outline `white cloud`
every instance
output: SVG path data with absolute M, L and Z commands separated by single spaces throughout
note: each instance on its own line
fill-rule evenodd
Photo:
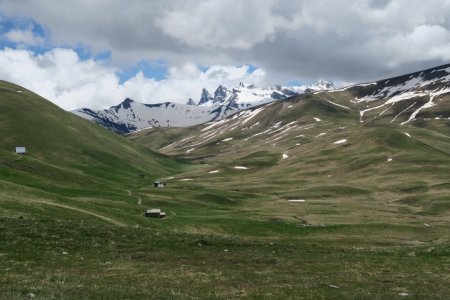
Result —
M 3 35 L 4 38 L 14 43 L 31 46 L 36 46 L 41 44 L 45 41 L 44 40 L 41 36 L 35 35 L 31 28 L 26 28 L 28 29 L 13 29 L 7 32 Z
M 269 39 L 285 22 L 283 17 L 272 14 L 271 10 L 276 1 L 264 0 L 248 0 L 244 2 L 240 0 L 218 0 L 196 1 L 191 0 L 180 4 L 174 5 L 166 10 L 161 16 L 156 19 L 156 25 L 161 28 L 164 33 L 188 45 L 195 47 L 206 47 L 227 48 L 248 49 L 259 43 Z
M 177 79 L 188 79 L 190 78 L 199 76 L 201 72 L 200 71 L 196 64 L 191 63 L 187 63 L 179 67 L 172 67 L 168 69 L 168 73 L 170 78 Z
M 409 31 L 398 33 L 389 37 L 375 39 L 363 46 L 360 50 L 370 54 L 376 50 L 378 56 L 385 57 L 383 64 L 391 69 L 400 68 L 402 64 L 408 64 L 420 61 L 440 61 L 445 62 L 450 60 L 450 31 L 443 26 L 435 25 L 418 25 Z
M 14 82 L 31 90 L 50 100 L 56 104 L 66 109 L 72 109 L 76 108 L 80 105 L 87 105 L 91 103 L 95 103 L 95 105 L 104 105 L 109 102 L 108 97 L 112 95 L 117 91 L 119 82 L 114 69 L 106 67 L 92 60 L 82 61 L 78 57 L 77 53 L 70 49 L 56 48 L 43 54 L 34 54 L 33 52 L 25 50 L 17 50 L 6 48 L 0 52 L 0 77 L 5 80 Z
M 81 60 L 75 51 L 70 49 L 56 48 L 42 54 L 36 54 L 27 50 L 6 49 L 0 51 L 0 78 L 19 84 L 37 93 L 53 102 L 64 109 L 71 110 L 82 107 L 99 108 L 115 105 L 121 102 L 124 98 L 129 97 L 140 102 L 153 103 L 164 101 L 171 101 L 185 103 L 189 97 L 198 100 L 202 88 L 214 89 L 221 84 L 230 87 L 236 86 L 240 81 L 256 83 L 262 83 L 265 78 L 265 72 L 260 69 L 250 72 L 248 66 L 232 66 L 214 65 L 204 71 L 197 66 L 191 63 L 171 68 L 167 78 L 159 81 L 151 78 L 146 78 L 141 71 L 125 82 L 120 83 L 116 69 L 94 60 Z
M 421 25 L 414 28 L 414 30 L 408 34 L 398 39 L 397 43 L 403 46 L 402 53 L 410 55 L 405 56 L 411 61 L 413 61 L 421 58 L 434 59 L 436 58 L 446 60 L 450 60 L 450 31 L 442 26 L 436 25 Z

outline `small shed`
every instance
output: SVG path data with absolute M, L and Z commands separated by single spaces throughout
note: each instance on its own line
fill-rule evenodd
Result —
M 145 217 L 156 218 L 164 218 L 166 217 L 166 213 L 161 211 L 161 209 L 149 209 L 144 213 Z
M 26 154 L 26 147 L 16 147 L 15 150 L 16 153 L 19 154 Z
M 164 188 L 166 185 L 166 183 L 161 181 L 155 181 L 154 183 L 154 187 L 159 188 Z

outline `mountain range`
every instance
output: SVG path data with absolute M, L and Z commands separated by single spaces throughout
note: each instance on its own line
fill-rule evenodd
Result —
M 254 85 L 241 83 L 233 89 L 229 89 L 221 85 L 215 91 L 213 95 L 206 89 L 202 90 L 200 98 L 197 102 L 190 98 L 185 104 L 170 102 L 155 104 L 146 104 L 138 102 L 128 98 L 118 105 L 102 110 L 94 110 L 87 108 L 78 109 L 72 112 L 77 115 L 92 121 L 104 127 L 121 134 L 133 132 L 144 129 L 154 127 L 188 127 L 212 121 L 220 120 L 235 113 L 240 110 L 259 105 L 288 98 L 296 95 L 318 91 L 335 89 L 333 83 L 324 81 L 320 81 L 312 85 L 283 87 L 279 86 L 266 88 L 259 88 Z
M 330 90 L 334 89 L 334 83 L 321 80 L 316 83 L 311 85 L 297 86 L 292 86 L 286 87 L 278 86 L 263 88 L 258 87 L 253 84 L 246 84 L 241 82 L 238 86 L 232 89 L 229 89 L 221 85 L 216 89 L 212 96 L 208 89 L 203 89 L 199 101 L 197 102 L 199 106 L 206 106 L 225 105 L 243 109 L 253 106 L 260 105 L 278 100 L 282 100 L 292 96 L 307 93 L 324 90 Z M 196 104 L 195 100 L 189 99 L 187 104 Z
M 410 129 L 425 128 L 436 130 L 448 138 L 450 131 L 450 64 L 422 71 L 373 82 L 358 84 L 339 89 L 302 94 L 286 99 L 251 108 L 238 112 L 232 117 L 190 128 L 181 129 L 174 131 L 174 136 L 170 138 L 170 130 L 148 129 L 130 137 L 146 146 L 170 155 L 180 155 L 187 158 L 206 157 L 211 153 L 218 153 L 216 157 L 235 149 L 262 149 L 276 147 L 270 151 L 281 151 L 280 156 L 284 153 L 292 152 L 306 142 L 319 141 L 334 135 L 335 142 L 341 140 L 343 145 L 352 141 L 360 143 L 363 137 L 353 136 L 362 130 L 379 126 L 391 126 L 407 137 L 411 137 Z M 163 133 L 164 139 L 158 138 Z

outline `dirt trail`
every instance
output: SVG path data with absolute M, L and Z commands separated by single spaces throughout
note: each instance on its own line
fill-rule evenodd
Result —
M 96 213 L 86 210 L 64 204 L 41 200 L 34 199 L 20 198 L 19 202 L 20 201 L 43 204 L 68 209 L 89 215 L 96 217 L 102 220 L 118 226 L 128 226 L 128 224 L 121 222 L 109 217 Z M 0 183 L 6 184 L 15 187 L 20 187 L 20 188 L 39 192 L 45 194 L 51 194 L 44 191 L 29 187 L 23 186 L 13 183 L 6 181 L 0 180 Z M 1 199 L 9 201 L 8 196 L 6 199 Z M 16 202 L 19 200 L 15 199 L 14 201 Z M 11 202 L 12 200 L 14 198 L 11 198 Z
M 142 204 L 142 199 L 138 196 L 134 196 L 137 200 L 137 204 L 140 205 Z M 127 190 L 128 196 L 133 196 L 132 192 L 131 190 Z
M 51 202 L 39 200 L 33 200 L 32 203 L 37 203 L 49 205 L 62 208 L 69 209 L 75 211 L 93 216 L 113 224 L 119 226 L 126 226 L 128 225 L 124 223 L 116 220 L 109 217 L 85 210 L 67 205 Z

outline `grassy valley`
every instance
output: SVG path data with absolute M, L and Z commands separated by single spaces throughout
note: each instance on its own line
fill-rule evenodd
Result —
M 358 109 L 346 100 L 355 98 L 354 91 L 311 94 L 248 110 L 218 122 L 190 128 L 149 129 L 124 138 L 65 112 L 23 88 L 2 81 L 0 97 L 0 136 L 7 137 L 0 146 L 0 299 L 25 299 L 32 295 L 37 299 L 212 299 L 250 298 L 255 299 L 397 299 L 446 299 L 449 294 L 450 268 L 450 142 L 448 120 L 429 118 L 423 126 L 383 122 L 376 120 L 360 122 Z M 144 209 L 160 208 L 168 213 L 165 219 L 143 218 Z M 15 146 L 26 146 L 29 153 L 21 158 L 12 152 Z M 163 179 L 168 185 L 158 190 L 151 185 L 154 179 Z

